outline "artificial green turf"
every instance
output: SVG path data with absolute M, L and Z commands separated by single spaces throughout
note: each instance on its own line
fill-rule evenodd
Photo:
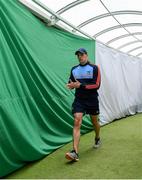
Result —
M 92 146 L 94 136 L 94 132 L 91 132 L 81 137 L 80 146 L 80 158 L 79 162 L 72 163 L 67 161 L 64 157 L 65 153 L 72 148 L 72 143 L 68 144 L 41 160 L 29 164 L 23 168 L 5 178 L 15 178 L 13 179 L 23 178 L 28 179 L 26 178 L 35 179 L 44 178 L 48 179 L 52 178 L 57 179 L 100 179 L 98 178 L 105 179 L 142 179 L 142 114 L 138 114 L 136 115 L 127 117 L 102 127 L 101 130 L 102 146 L 98 149 L 93 149 Z

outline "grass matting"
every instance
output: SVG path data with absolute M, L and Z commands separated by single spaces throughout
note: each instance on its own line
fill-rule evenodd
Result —
M 7 178 L 20 179 L 24 178 L 37 179 L 51 179 L 49 178 L 58 179 L 119 179 L 142 179 L 142 114 L 138 114 L 136 115 L 127 117 L 109 124 L 101 128 L 101 134 L 102 144 L 99 149 L 93 149 L 92 147 L 94 136 L 94 132 L 91 132 L 81 137 L 80 146 L 80 158 L 79 162 L 72 163 L 67 161 L 64 157 L 66 152 L 72 149 L 72 143 L 70 143 L 61 148 L 57 150 L 53 153 L 47 156 L 43 159 L 29 164 L 17 171 L 6 177 Z

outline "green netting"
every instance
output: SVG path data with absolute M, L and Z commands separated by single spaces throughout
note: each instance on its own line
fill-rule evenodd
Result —
M 78 63 L 74 54 L 75 50 L 81 47 L 84 47 L 88 50 L 90 59 L 94 62 L 95 42 L 90 40 L 75 36 L 66 32 L 63 32 L 55 28 L 47 27 L 39 20 L 34 16 L 22 5 L 16 0 L 0 0 L 1 12 L 1 16 L 0 25 L 1 29 L 0 34 L 0 48 L 1 52 L 0 57 L 0 175 L 1 177 L 19 168 L 28 162 L 41 158 L 68 142 L 72 139 L 72 133 L 73 119 L 71 113 L 71 105 L 74 96 L 74 92 L 68 90 L 65 85 L 68 80 L 71 67 Z M 92 129 L 92 126 L 89 119 L 85 118 L 82 125 L 82 134 Z

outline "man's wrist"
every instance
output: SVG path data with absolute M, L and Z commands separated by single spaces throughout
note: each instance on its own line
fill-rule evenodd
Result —
M 82 89 L 86 88 L 85 87 L 81 82 L 80 87 Z

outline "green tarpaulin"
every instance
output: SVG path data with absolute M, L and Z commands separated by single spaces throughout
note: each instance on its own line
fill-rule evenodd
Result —
M 0 3 L 1 8 L 0 31 L 0 114 L 0 176 L 2 177 L 26 164 L 27 162 L 39 159 L 68 142 L 72 140 L 72 133 L 73 119 L 71 113 L 71 106 L 74 96 L 74 92 L 67 89 L 65 84 L 68 80 L 71 67 L 78 63 L 74 53 L 79 47 L 84 47 L 88 50 L 90 59 L 94 62 L 95 41 L 93 41 L 75 36 L 57 29 L 46 26 L 28 11 L 25 7 L 15 0 L 1 0 Z M 93 128 L 89 119 L 85 118 L 82 125 L 82 133 L 85 133 Z

